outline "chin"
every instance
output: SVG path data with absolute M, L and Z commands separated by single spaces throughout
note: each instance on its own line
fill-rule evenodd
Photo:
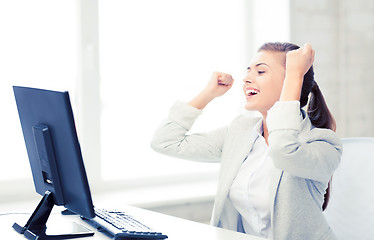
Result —
M 267 111 L 271 108 L 269 108 L 266 106 L 259 106 L 254 104 L 250 102 L 246 102 L 244 106 L 244 109 L 248 111 L 255 111 L 261 114 L 262 115 L 266 115 Z
M 244 106 L 244 109 L 248 111 L 259 111 L 259 110 L 254 104 L 250 102 L 246 102 Z

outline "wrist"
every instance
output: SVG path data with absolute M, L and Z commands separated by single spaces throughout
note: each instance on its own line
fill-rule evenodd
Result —
M 208 88 L 206 88 L 202 90 L 199 94 L 200 96 L 210 102 L 211 101 L 217 97 L 218 96 L 216 96 L 214 91 Z
M 296 71 L 288 70 L 290 71 L 286 71 L 285 76 L 285 80 L 288 79 L 293 79 L 295 82 L 295 80 L 300 82 L 300 80 L 302 84 L 304 78 L 304 74 L 300 72 Z
M 295 100 L 299 101 L 303 82 L 303 75 L 302 75 L 294 73 L 290 74 L 286 74 L 281 93 L 280 100 L 281 101 L 293 101 Z
M 212 101 L 215 97 L 211 92 L 205 89 L 201 92 L 194 98 L 188 103 L 189 105 L 194 107 L 198 109 L 201 109 L 205 108 L 208 103 Z

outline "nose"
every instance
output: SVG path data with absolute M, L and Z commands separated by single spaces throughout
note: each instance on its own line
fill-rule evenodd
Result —
M 243 82 L 244 84 L 248 84 L 253 82 L 253 78 L 251 77 L 249 73 L 244 77 Z

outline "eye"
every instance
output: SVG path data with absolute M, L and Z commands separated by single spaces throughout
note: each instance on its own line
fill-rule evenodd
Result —
M 257 71 L 259 75 L 261 75 L 265 73 L 265 71 Z

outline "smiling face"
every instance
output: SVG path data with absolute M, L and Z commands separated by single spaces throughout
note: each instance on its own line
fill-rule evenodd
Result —
M 262 115 L 266 116 L 268 110 L 273 106 L 275 102 L 279 100 L 285 76 L 285 53 L 269 51 L 261 51 L 256 54 L 248 68 L 247 74 L 243 81 L 244 82 L 243 89 L 246 99 L 245 110 L 254 110 L 259 111 Z

